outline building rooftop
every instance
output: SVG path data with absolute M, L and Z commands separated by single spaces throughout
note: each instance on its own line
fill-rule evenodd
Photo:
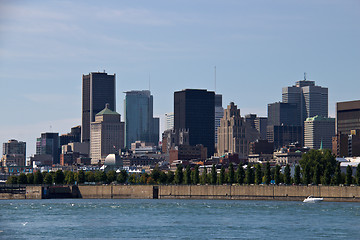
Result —
M 96 116 L 105 115 L 118 115 L 120 114 L 116 112 L 109 109 L 109 105 L 108 102 L 105 106 L 105 108 L 103 110 L 96 114 Z

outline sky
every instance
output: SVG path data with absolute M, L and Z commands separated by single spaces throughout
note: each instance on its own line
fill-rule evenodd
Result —
M 196 88 L 212 90 L 223 95 L 223 108 L 232 101 L 240 108 L 241 115 L 251 113 L 267 116 L 267 103 L 281 101 L 282 87 L 294 85 L 295 81 L 302 80 L 306 71 L 308 80 L 314 80 L 318 86 L 329 87 L 329 115 L 335 117 L 335 102 L 360 99 L 360 0 L 242 0 L 190 0 L 70 1 L 36 1 L 0 0 L 0 143 L 13 139 L 27 142 L 27 155 L 34 154 L 36 138 L 43 132 L 58 132 L 62 134 L 69 132 L 71 127 L 81 124 L 81 93 L 82 75 L 103 70 L 110 74 L 116 73 L 117 89 L 117 111 L 123 116 L 124 91 L 150 89 L 154 98 L 154 115 L 163 118 L 164 114 L 173 111 L 173 92 L 188 88 Z

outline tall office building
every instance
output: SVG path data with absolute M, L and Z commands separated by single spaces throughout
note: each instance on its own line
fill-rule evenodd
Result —
M 174 129 L 174 113 L 166 113 L 165 116 L 165 130 L 169 130 Z
M 95 121 L 95 115 L 103 109 L 106 103 L 109 103 L 109 109 L 116 112 L 116 82 L 115 75 L 109 75 L 106 73 L 96 72 L 92 72 L 87 75 L 83 75 L 82 80 L 82 121 L 81 142 L 90 142 L 90 123 Z
M 335 118 L 325 118 L 320 116 L 316 116 L 311 118 L 307 118 L 304 124 L 304 146 L 313 149 L 332 149 L 332 139 L 335 135 Z
M 26 143 L 21 141 L 18 141 L 14 139 L 12 139 L 7 142 L 3 143 L 3 151 L 2 164 L 0 164 L 0 166 L 9 166 L 14 165 L 21 166 L 25 166 L 26 154 Z
M 106 157 L 110 154 L 114 154 L 124 147 L 124 123 L 121 122 L 121 116 L 117 112 L 109 110 L 109 104 L 106 104 L 105 108 L 101 112 L 97 113 L 95 117 L 95 121 L 91 123 L 91 132 L 90 151 L 91 163 L 93 164 L 104 163 Z
M 287 103 L 292 103 L 297 105 L 296 115 L 301 126 L 303 126 L 304 122 L 307 118 L 317 116 L 328 117 L 328 88 L 323 87 L 315 85 L 315 81 L 306 80 L 306 76 L 303 80 L 297 81 L 294 86 L 284 87 L 282 90 L 282 102 Z
M 259 138 L 260 140 L 264 140 L 268 139 L 266 137 L 267 132 L 268 118 L 266 117 L 256 117 L 255 121 L 254 119 L 255 125 L 255 127 L 259 134 Z
M 189 141 L 190 145 L 195 146 L 200 143 L 206 147 L 208 156 L 212 156 L 214 154 L 215 144 L 215 93 L 211 91 L 196 89 L 185 89 L 185 90 L 174 92 L 174 129 L 178 131 L 185 129 L 189 131 Z
M 142 91 L 131 91 L 125 92 L 126 96 L 124 101 L 125 129 L 125 144 L 126 148 L 131 149 L 131 143 L 134 143 L 136 141 L 141 141 L 153 143 L 154 145 L 158 145 L 159 139 L 159 118 L 153 118 L 153 97 L 148 89 Z
M 44 154 L 51 155 L 51 156 L 53 164 L 59 164 L 60 162 L 60 152 L 59 137 L 58 133 L 52 133 L 46 132 L 48 133 L 41 133 L 41 137 L 37 138 L 36 147 L 36 154 L 39 155 L 46 155 Z
M 237 153 L 242 159 L 248 155 L 248 145 L 249 143 L 246 137 L 246 127 L 244 119 L 240 115 L 240 110 L 232 101 L 227 107 L 227 109 L 225 109 L 223 118 L 221 120 L 220 126 L 218 129 L 218 139 L 217 150 L 219 157 L 227 153 Z M 249 124 L 249 128 L 251 127 Z
M 222 95 L 220 94 L 215 94 L 215 146 L 217 146 L 218 140 L 217 132 L 219 125 L 220 127 L 220 122 L 223 117 L 224 113 L 224 108 L 222 106 Z
M 268 104 L 268 113 L 267 136 L 267 140 L 274 143 L 274 148 L 277 149 L 289 144 L 297 142 L 303 145 L 303 134 L 302 127 L 299 122 L 297 116 L 297 104 L 286 103 L 280 102 Z

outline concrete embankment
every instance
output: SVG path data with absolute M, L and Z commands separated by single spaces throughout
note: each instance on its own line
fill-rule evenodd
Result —
M 80 185 L 66 186 L 26 186 L 26 192 L 0 193 L 0 199 L 33 199 L 56 198 L 76 198 L 93 199 L 97 198 L 102 199 L 188 199 L 217 199 L 250 200 L 279 200 L 300 201 L 311 195 L 318 197 L 323 197 L 325 201 L 360 202 L 360 186 L 296 186 L 254 185 L 214 185 L 134 185 Z

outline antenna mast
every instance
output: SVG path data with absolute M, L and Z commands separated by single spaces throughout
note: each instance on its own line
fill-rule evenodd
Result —
M 306 80 L 307 75 L 305 71 L 304 73 L 304 79 L 306 82 Z

